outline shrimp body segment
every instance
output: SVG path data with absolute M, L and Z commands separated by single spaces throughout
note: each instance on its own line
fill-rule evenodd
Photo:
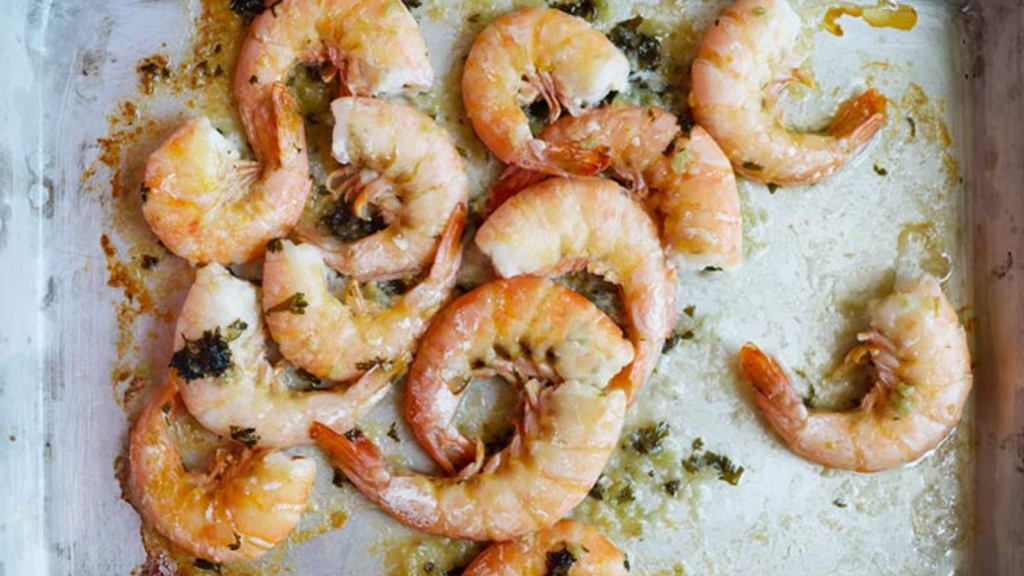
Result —
M 267 241 L 272 238 L 285 235 L 298 220 L 304 208 L 311 186 L 304 130 L 294 102 L 282 83 L 272 86 L 272 111 L 267 121 L 267 141 L 261 163 L 242 160 L 238 151 L 206 118 L 192 119 L 175 132 L 148 158 L 144 179 L 142 212 L 151 228 L 169 250 L 193 263 L 219 262 L 223 264 L 242 263 L 261 256 Z
M 549 281 L 531 277 L 519 277 L 511 280 L 487 284 L 456 301 L 439 314 L 423 338 L 407 379 L 406 417 L 420 444 L 450 475 L 476 460 L 476 441 L 466 437 L 455 427 L 455 416 L 467 382 L 496 374 L 515 384 L 534 377 L 553 382 L 572 380 L 601 389 L 632 357 L 632 349 L 621 337 L 621 331 L 612 320 L 580 296 L 568 290 L 555 288 Z
M 870 363 L 875 384 L 856 410 L 847 412 L 809 411 L 797 395 L 782 367 L 752 344 L 748 344 L 739 352 L 742 371 L 754 386 L 756 403 L 772 426 L 795 452 L 809 460 L 830 467 L 867 472 L 886 470 L 918 459 L 933 449 L 946 438 L 961 418 L 972 384 L 971 362 L 964 329 L 935 278 L 927 275 L 898 285 L 893 294 L 872 304 L 870 311 L 871 331 L 859 334 L 860 344 L 847 355 L 844 369 L 863 363 Z
M 584 106 L 598 104 L 610 91 L 622 91 L 628 87 L 629 62 L 611 41 L 581 18 L 569 15 L 557 9 L 524 9 L 499 16 L 478 35 L 467 58 L 462 79 L 462 92 L 466 111 L 478 136 L 497 157 L 508 164 L 556 175 L 591 174 L 604 168 L 605 159 L 598 151 L 552 145 L 533 136 L 528 118 L 521 108 L 541 98 L 547 103 L 553 121 L 558 118 L 563 107 L 572 115 L 579 114 Z
M 290 456 L 281 452 L 254 452 L 247 449 L 236 455 L 219 454 L 217 463 L 209 473 L 186 471 L 172 425 L 174 418 L 183 411 L 175 384 L 169 383 L 158 392 L 143 411 L 131 432 L 130 453 L 131 486 L 141 514 L 174 544 L 199 557 L 216 563 L 257 558 L 287 536 L 297 524 L 305 508 L 315 480 L 315 463 L 307 458 Z
M 752 180 L 779 185 L 813 184 L 830 175 L 865 147 L 886 122 L 886 99 L 876 90 L 872 89 L 842 104 L 825 133 L 803 133 L 787 130 L 773 109 L 778 95 L 787 83 L 795 81 L 797 74 L 779 80 L 779 75 L 793 59 L 792 51 L 801 27 L 800 18 L 785 0 L 739 0 L 723 12 L 705 36 L 692 65 L 692 88 L 689 99 L 696 122 L 708 131 L 730 159 L 737 172 Z
M 170 373 L 170 381 L 177 386 L 190 412 L 205 427 L 225 437 L 236 437 L 241 431 L 249 444 L 267 448 L 282 447 L 311 442 L 307 431 L 315 419 L 344 431 L 354 427 L 359 418 L 369 412 L 388 391 L 395 370 L 372 370 L 351 386 L 325 390 L 300 391 L 289 387 L 281 366 L 272 366 L 265 357 L 266 343 L 256 287 L 248 282 L 234 277 L 225 269 L 217 265 L 209 265 L 198 270 L 178 320 L 174 347 L 176 352 Z
M 589 271 L 620 285 L 628 326 L 628 334 L 636 353 L 634 361 L 614 378 L 612 385 L 624 389 L 630 402 L 654 369 L 664 341 L 672 330 L 675 313 L 675 277 L 665 259 L 656 226 L 647 212 L 613 181 L 597 178 L 552 178 L 528 188 L 510 199 L 491 215 L 476 234 L 476 242 L 483 253 L 490 257 L 498 274 L 506 278 L 524 274 L 557 274 L 584 267 Z
M 487 459 L 481 446 L 476 453 L 476 464 L 462 471 L 457 477 L 435 477 L 393 470 L 370 439 L 356 432 L 341 435 L 322 425 L 314 425 L 312 435 L 333 461 L 361 491 L 399 521 L 419 530 L 452 538 L 480 540 L 506 540 L 554 524 L 583 499 L 598 478 L 618 440 L 625 414 L 626 398 L 622 390 L 571 380 L 543 385 L 535 378 L 522 385 L 525 399 L 522 419 L 509 446 Z M 525 320 L 535 324 L 544 313 L 566 318 L 576 314 L 592 319 L 590 339 L 577 345 L 615 350 L 610 372 L 631 360 L 631 348 L 613 324 L 595 319 L 603 313 L 582 297 L 545 279 L 525 277 L 485 284 L 453 304 L 456 308 L 496 313 L 496 319 L 516 319 L 523 310 L 501 311 L 501 307 L 520 302 L 539 304 L 542 308 Z M 461 345 L 480 345 L 481 365 L 491 361 L 500 365 L 502 355 L 511 356 L 512 350 L 502 351 L 492 339 L 502 329 L 517 329 L 514 324 L 492 329 L 482 327 L 485 346 L 464 340 Z M 515 354 L 532 358 L 538 363 L 549 354 L 525 340 Z M 464 355 L 455 348 L 453 371 L 468 375 Z M 495 324 L 486 314 L 472 321 L 482 324 Z M 534 338 L 543 338 L 541 333 L 531 332 Z
M 465 168 L 449 134 L 429 117 L 409 107 L 371 98 L 338 98 L 331 106 L 335 119 L 332 152 L 336 159 L 347 166 L 332 176 L 328 186 L 348 200 L 357 216 L 369 219 L 371 206 L 378 210 L 388 225 L 375 233 L 349 243 L 341 243 L 335 239 L 316 235 L 306 235 L 327 252 L 327 261 L 336 270 L 361 281 L 397 278 L 417 273 L 428 267 L 443 232 L 453 213 L 467 203 L 469 186 Z
M 552 565 L 568 568 L 567 574 L 574 576 L 628 576 L 626 557 L 617 547 L 596 528 L 567 518 L 550 527 L 517 539 L 493 544 L 478 555 L 465 570 L 464 576 L 516 576 L 524 574 L 549 574 L 553 572 Z
M 400 0 L 284 0 L 277 2 L 254 19 L 239 54 L 234 81 L 234 93 L 242 123 L 257 158 L 263 160 L 265 145 L 271 141 L 266 127 L 271 126 L 270 87 L 276 83 L 286 82 L 293 67 L 300 62 L 330 62 L 339 75 L 343 90 L 352 95 L 380 96 L 427 89 L 433 83 L 433 72 L 428 59 L 426 46 L 415 20 Z
M 461 260 L 461 235 L 465 218 L 464 210 L 460 207 L 451 216 L 428 276 L 386 308 L 363 299 L 358 287 L 351 283 L 342 301 L 335 297 L 330 290 L 326 276 L 332 272 L 324 263 L 325 253 L 311 244 L 296 245 L 284 240 L 279 251 L 268 251 L 264 266 L 264 289 L 263 302 L 268 325 L 285 358 L 317 376 L 334 380 L 348 380 L 366 372 L 367 367 L 383 361 L 404 361 L 409 357 L 434 314 L 447 302 L 455 285 Z M 295 313 L 282 309 L 301 298 L 303 309 Z
M 541 136 L 545 141 L 559 145 L 583 146 L 604 151 L 610 159 L 610 168 L 620 180 L 627 182 L 649 208 L 660 217 L 662 240 L 670 260 L 679 271 L 698 270 L 711 266 L 727 269 L 736 268 L 742 262 L 742 224 L 739 199 L 734 172 L 728 159 L 708 133 L 696 125 L 686 135 L 674 115 L 659 108 L 622 105 L 604 107 L 586 112 L 578 117 L 565 117 L 545 129 Z

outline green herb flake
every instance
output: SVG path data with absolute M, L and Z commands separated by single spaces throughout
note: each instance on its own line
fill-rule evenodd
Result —
M 397 427 L 397 422 L 392 422 L 388 430 L 387 435 L 389 438 L 396 442 L 401 442 L 401 438 L 398 432 Z
M 301 315 L 305 313 L 305 310 L 308 305 L 303 292 L 297 292 L 285 300 L 279 303 L 266 311 L 266 314 L 285 312 Z
M 334 468 L 333 470 L 332 483 L 335 487 L 344 488 L 349 482 L 345 474 L 341 470 Z
M 149 194 L 152 189 L 144 185 L 142 185 L 140 189 L 140 195 L 142 203 L 147 203 Z
M 633 431 L 629 438 L 630 446 L 640 454 L 650 454 L 659 451 L 665 438 L 667 438 L 670 432 L 670 426 L 662 420 L 655 425 L 642 428 Z
M 630 482 L 627 481 L 626 485 L 619 490 L 615 497 L 616 502 L 621 503 L 626 503 L 633 502 L 636 497 L 634 485 Z
M 250 448 L 254 447 L 259 442 L 260 437 L 254 428 L 250 427 L 230 426 L 230 435 L 232 439 L 241 443 Z
M 390 369 L 392 363 L 378 356 L 371 359 L 358 362 L 355 365 L 356 369 L 362 371 L 368 371 L 380 365 L 385 370 Z
M 770 194 L 774 194 L 780 187 L 780 185 L 773 183 L 767 183 L 767 188 Z
M 351 442 L 354 442 L 359 439 L 363 437 L 363 433 L 360 429 L 356 428 L 352 428 L 344 433 L 345 438 Z
M 661 45 L 659 39 L 641 32 L 640 28 L 644 20 L 640 15 L 619 23 L 609 32 L 609 39 L 631 59 L 640 70 L 653 70 L 661 63 Z
M 231 0 L 229 5 L 231 10 L 247 21 L 251 20 L 263 11 L 265 0 Z
M 588 493 L 588 496 L 599 501 L 603 501 L 607 495 L 607 491 L 606 487 L 607 479 L 602 473 Z
M 848 503 L 844 500 L 840 498 L 836 498 L 838 499 L 833 500 L 832 504 L 837 507 L 843 509 L 847 508 L 848 507 Z
M 764 7 L 760 6 L 755 6 L 751 11 L 754 15 L 759 17 L 764 16 L 767 12 L 767 11 Z
M 233 533 L 235 539 L 234 543 L 228 545 L 228 549 L 233 550 L 239 550 L 242 544 L 241 539 L 239 534 Z
M 695 313 L 696 307 L 695 305 L 689 305 L 683 308 L 683 313 L 687 316 L 691 318 L 693 318 Z
M 742 169 L 750 171 L 762 171 L 765 169 L 761 165 L 751 161 L 745 161 L 742 165 Z
M 194 566 L 198 569 L 213 572 L 217 574 L 222 574 L 222 565 L 218 563 L 211 562 L 207 560 L 201 558 L 197 558 L 194 562 Z
M 877 175 L 884 177 L 888 175 L 888 170 L 876 164 L 872 166 L 874 171 Z
M 574 16 L 580 17 L 592 23 L 596 18 L 598 14 L 598 9 L 593 0 L 578 0 L 574 1 L 552 4 L 551 8 L 557 9 Z
M 423 568 L 424 572 L 428 573 L 432 573 L 435 567 L 435 565 L 432 561 L 428 561 L 424 563 Z
M 204 331 L 203 335 L 194 341 L 183 337 L 184 346 L 172 355 L 169 366 L 177 371 L 178 375 L 187 382 L 207 377 L 218 377 L 222 375 L 233 366 L 232 354 L 227 341 L 222 335 L 219 327 L 213 330 Z
M 146 254 L 141 257 L 141 261 L 140 266 L 143 270 L 151 270 L 157 266 L 159 262 L 159 258 L 155 256 L 150 255 Z
M 266 248 L 268 252 L 275 253 L 279 253 L 283 248 L 283 243 L 281 238 L 274 238 L 267 242 Z
M 673 497 L 677 495 L 680 489 L 680 484 L 681 484 L 679 480 L 672 480 L 665 482 L 662 486 L 664 490 L 668 495 Z
M 572 566 L 578 559 L 573 555 L 564 544 L 561 549 L 546 553 L 546 576 L 568 576 Z
M 228 342 L 232 342 L 242 335 L 248 327 L 247 323 L 240 319 L 236 319 L 225 328 L 224 337 Z

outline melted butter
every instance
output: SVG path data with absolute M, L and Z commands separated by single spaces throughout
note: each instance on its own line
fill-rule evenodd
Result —
M 907 31 L 913 29 L 917 22 L 917 12 L 910 5 L 881 3 L 876 7 L 868 7 L 849 4 L 841 4 L 830 7 L 825 14 L 823 21 L 823 27 L 831 33 L 837 36 L 843 36 L 844 32 L 837 20 L 844 15 L 861 18 L 872 27 L 879 28 L 892 28 Z

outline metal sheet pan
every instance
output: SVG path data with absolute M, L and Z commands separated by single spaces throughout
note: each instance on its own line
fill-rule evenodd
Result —
M 167 48 L 180 50 L 195 2 L 133 0 L 117 3 L 80 1 L 16 0 L 4 4 L 0 26 L 0 137 L 0 268 L 8 278 L 0 287 L 0 474 L 0 574 L 128 574 L 145 559 L 137 515 L 123 499 L 113 465 L 121 452 L 128 421 L 118 401 L 134 380 L 119 383 L 112 392 L 110 379 L 118 361 L 118 338 L 135 341 L 118 330 L 117 314 L 127 309 L 121 286 L 110 286 L 110 261 L 99 241 L 121 204 L 105 191 L 88 190 L 82 175 L 105 148 L 96 139 L 108 136 L 113 105 L 135 93 L 137 59 Z M 973 429 L 972 515 L 961 528 L 969 535 L 970 549 L 956 573 L 1024 575 L 1024 362 L 1019 352 L 1024 345 L 1024 167 L 1024 6 L 1016 0 L 978 0 L 966 3 L 932 1 L 937 26 L 948 26 L 963 43 L 932 47 L 943 54 L 936 61 L 965 76 L 942 90 L 945 97 L 962 97 L 963 123 L 948 115 L 966 184 L 965 239 L 969 242 L 966 299 L 973 306 L 976 372 Z M 343 504 L 350 517 L 345 527 L 293 546 L 274 559 L 299 574 L 352 574 L 379 568 L 396 549 L 380 545 L 381 536 L 395 532 L 393 524 L 353 496 Z M 672 564 L 644 564 L 643 554 L 668 558 L 687 555 L 652 539 L 626 543 L 644 573 L 654 573 Z M 833 563 L 777 542 L 777 554 L 795 556 L 778 573 L 800 566 L 829 566 Z M 690 558 L 690 572 L 716 574 L 729 563 L 702 562 Z M 728 421 L 713 415 L 693 418 L 695 435 Z M 166 126 L 137 140 L 140 153 L 166 133 Z M 743 516 L 726 494 L 709 489 L 718 502 L 726 502 L 725 512 Z M 889 573 L 901 566 L 876 566 L 858 573 Z M 466 39 L 456 36 L 441 41 L 462 48 Z M 685 522 L 716 524 L 707 514 Z M 740 555 L 746 533 L 730 544 Z M 330 483 L 329 472 L 322 472 L 318 483 Z M 126 354 L 147 355 L 145 346 Z M 930 2 L 913 2 L 926 12 Z M 173 296 L 164 308 L 175 310 Z M 875 528 L 867 518 L 862 530 Z M 382 421 L 395 417 L 385 409 Z

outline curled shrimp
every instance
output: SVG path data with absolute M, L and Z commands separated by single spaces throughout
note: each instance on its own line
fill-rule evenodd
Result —
M 745 345 L 739 356 L 742 370 L 754 387 L 756 403 L 772 426 L 795 452 L 809 460 L 829 467 L 869 472 L 889 469 L 918 459 L 937 446 L 959 421 L 972 385 L 972 374 L 965 332 L 935 277 L 926 276 L 899 284 L 891 295 L 873 303 L 870 309 L 871 331 L 858 334 L 860 344 L 847 355 L 843 370 L 867 362 L 871 367 L 875 384 L 856 410 L 847 412 L 809 411 L 798 397 L 782 367 L 752 344 Z
M 334 380 L 346 380 L 361 375 L 371 366 L 382 361 L 399 361 L 411 355 L 417 342 L 433 316 L 449 298 L 455 285 L 461 260 L 461 237 L 465 216 L 465 210 L 459 206 L 449 219 L 428 276 L 385 309 L 363 299 L 357 285 L 351 282 L 343 301 L 332 295 L 326 277 L 329 271 L 323 252 L 311 244 L 296 245 L 284 240 L 279 251 L 268 251 L 263 276 L 264 295 L 263 300 L 268 325 L 284 357 L 317 376 Z M 301 310 L 286 309 L 301 299 Z
M 605 385 L 626 362 L 620 341 L 609 336 L 620 331 L 608 317 L 581 303 L 576 294 L 551 288 L 546 280 L 531 277 L 492 284 L 468 297 L 463 297 L 440 313 L 423 338 L 407 379 L 405 412 L 409 425 L 428 454 L 450 475 L 477 460 L 476 443 L 462 434 L 455 425 L 455 416 L 468 381 L 497 374 L 511 383 L 534 377 L 557 382 L 571 380 L 599 388 Z M 597 340 L 592 337 L 594 333 L 605 335 Z
M 564 117 L 543 130 L 541 137 L 544 141 L 562 146 L 577 146 L 603 151 L 610 159 L 609 167 L 619 180 L 628 184 L 632 190 L 660 220 L 661 236 L 669 260 L 681 271 L 698 270 L 711 266 L 726 269 L 736 268 L 742 261 L 742 222 L 736 181 L 730 162 L 708 133 L 697 125 L 685 133 L 674 115 L 660 108 L 621 105 L 604 107 L 588 111 L 576 117 Z M 518 190 L 544 177 L 525 175 L 512 169 L 492 192 L 492 205 L 499 205 Z
M 692 88 L 689 99 L 696 122 L 708 131 L 730 159 L 737 172 L 752 180 L 779 185 L 812 184 L 830 175 L 864 147 L 886 122 L 886 99 L 876 90 L 872 89 L 844 103 L 824 134 L 802 133 L 787 130 L 774 110 L 778 95 L 786 84 L 800 79 L 797 71 L 779 79 L 779 69 L 787 65 L 801 25 L 799 17 L 785 0 L 740 0 L 724 11 L 704 37 L 692 67 Z
M 194 263 L 218 262 L 223 264 L 242 263 L 261 256 L 267 240 L 287 234 L 300 217 L 311 187 L 303 126 L 294 101 L 283 84 L 275 84 L 271 89 L 272 106 L 265 129 L 267 142 L 260 162 L 241 160 L 238 150 L 205 118 L 194 118 L 174 132 L 148 159 L 144 178 L 142 211 L 151 228 L 169 250 Z
M 326 251 L 326 260 L 335 270 L 361 281 L 398 278 L 420 272 L 428 266 L 446 225 L 455 211 L 466 206 L 469 187 L 465 167 L 448 133 L 427 116 L 409 107 L 371 98 L 338 98 L 331 107 L 335 120 L 332 150 L 334 157 L 346 166 L 333 175 L 327 186 L 351 203 L 353 212 L 358 218 L 370 219 L 373 205 L 388 225 L 383 229 L 363 238 L 347 243 L 309 231 L 302 231 L 304 235 Z
M 312 460 L 279 452 L 260 452 L 247 449 L 235 454 L 218 453 L 217 462 L 209 472 L 186 471 L 172 425 L 176 416 L 182 412 L 176 386 L 169 382 L 158 391 L 143 411 L 131 433 L 129 456 L 131 475 L 130 482 L 140 513 L 162 534 L 175 544 L 198 557 L 215 562 L 237 561 L 259 557 L 288 535 L 297 524 L 305 508 L 314 483 L 316 467 Z
M 389 390 L 389 382 L 399 368 L 369 370 L 357 383 L 332 389 L 303 391 L 290 388 L 284 365 L 272 366 L 265 357 L 267 347 L 256 288 L 250 283 L 234 277 L 223 267 L 212 264 L 198 270 L 178 320 L 170 380 L 177 386 L 188 409 L 199 422 L 212 431 L 225 437 L 244 438 L 249 445 L 269 448 L 282 447 L 311 442 L 307 431 L 315 419 L 344 431 L 354 427 L 358 419 L 370 411 Z
M 462 573 L 466 576 L 512 576 L 522 574 L 571 574 L 575 576 L 628 576 L 626 556 L 596 528 L 567 518 L 550 527 L 518 539 L 493 544 L 478 555 Z
M 583 268 L 620 285 L 630 339 L 636 351 L 634 362 L 616 376 L 613 383 L 626 391 L 630 402 L 654 369 L 665 339 L 674 325 L 675 288 L 674 273 L 666 262 L 655 223 L 643 208 L 615 182 L 598 178 L 553 178 L 529 187 L 507 201 L 486 220 L 476 235 L 476 243 L 484 254 L 490 257 L 498 274 L 504 278 L 524 274 L 556 274 Z
M 583 19 L 555 9 L 524 9 L 499 16 L 478 35 L 468 55 L 462 78 L 462 91 L 466 112 L 477 134 L 489 149 L 504 162 L 532 170 L 558 175 L 591 174 L 603 168 L 606 159 L 597 151 L 549 144 L 532 135 L 528 118 L 521 108 L 540 98 L 547 103 L 552 121 L 558 118 L 563 108 L 573 115 L 579 114 L 584 106 L 599 103 L 610 91 L 622 91 L 628 87 L 629 63 L 625 56 L 602 34 L 594 29 Z
M 509 446 L 487 459 L 482 446 L 477 448 L 475 464 L 463 470 L 457 477 L 434 477 L 392 469 L 370 439 L 355 431 L 343 435 L 316 423 L 311 434 L 339 468 L 364 494 L 402 523 L 422 531 L 459 539 L 506 540 L 556 523 L 588 494 L 616 445 L 624 419 L 626 400 L 624 392 L 605 383 L 589 384 L 574 380 L 544 382 L 532 377 L 522 387 L 525 398 L 522 419 Z M 523 340 L 543 342 L 546 335 L 539 329 L 549 325 L 545 315 L 575 319 L 590 331 L 576 334 L 576 346 L 605 350 L 609 358 L 606 370 L 613 373 L 632 358 L 631 345 L 621 337 L 621 331 L 585 298 L 549 281 L 533 276 L 487 283 L 453 303 L 454 316 L 479 327 L 481 340 L 452 339 L 441 353 L 452 359 L 450 386 L 463 386 L 475 364 L 501 363 L 500 332 L 509 329 L 524 336 Z M 519 347 L 516 353 L 531 356 L 539 367 L 547 362 L 549 349 Z M 474 346 L 483 356 L 473 359 L 460 352 L 463 346 Z
M 415 20 L 400 0 L 280 0 L 253 20 L 239 54 L 234 77 L 234 94 L 242 123 L 257 158 L 263 160 L 267 144 L 273 143 L 273 135 L 266 130 L 271 125 L 270 87 L 279 82 L 286 82 L 293 67 L 300 62 L 330 62 L 335 69 L 344 91 L 351 94 L 375 96 L 428 89 L 433 81 L 433 72 L 428 59 L 426 45 Z

